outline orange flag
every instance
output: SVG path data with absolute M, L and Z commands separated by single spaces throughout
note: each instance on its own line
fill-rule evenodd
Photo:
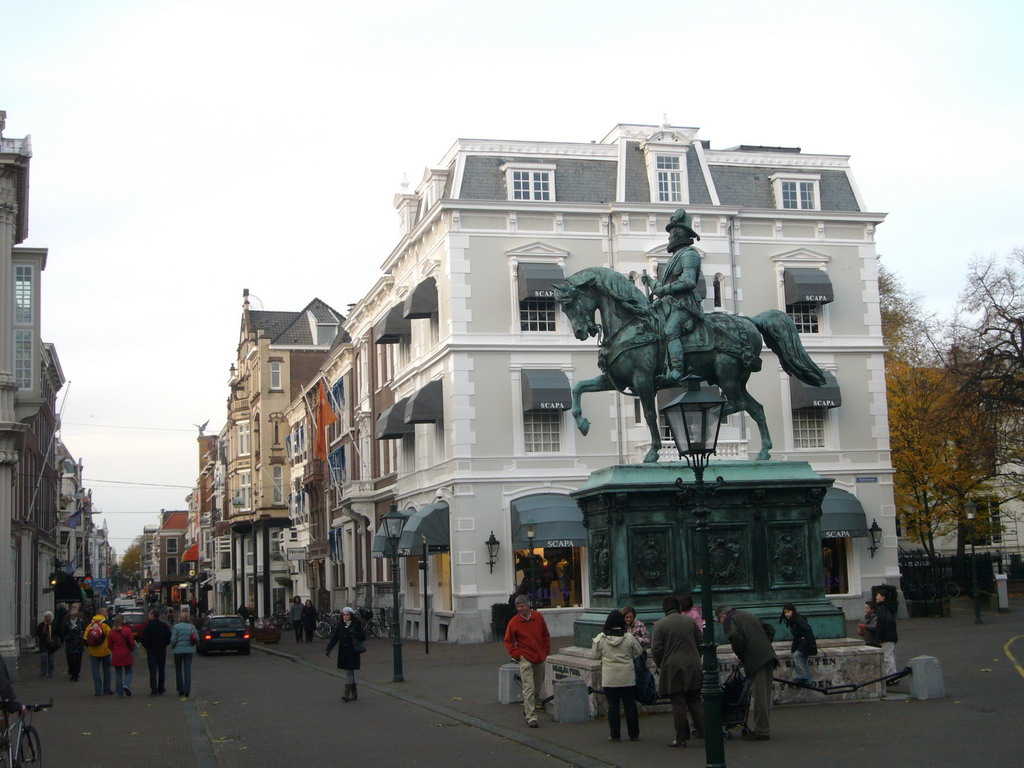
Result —
M 331 424 L 337 422 L 338 418 L 330 404 L 322 378 L 318 386 L 317 427 L 317 435 L 315 449 L 315 456 L 323 460 L 327 459 L 328 452 L 327 447 L 326 428 Z

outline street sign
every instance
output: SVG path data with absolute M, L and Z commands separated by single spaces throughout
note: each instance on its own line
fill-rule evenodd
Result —
M 91 588 L 96 589 L 105 590 L 109 588 L 110 584 L 109 579 L 105 578 L 93 578 L 91 581 Z

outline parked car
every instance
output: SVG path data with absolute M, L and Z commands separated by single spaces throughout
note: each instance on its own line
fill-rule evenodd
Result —
M 198 634 L 199 638 L 196 650 L 203 656 L 212 651 L 220 651 L 235 650 L 244 655 L 250 654 L 251 646 L 251 632 L 246 622 L 239 615 L 212 615 L 206 617 Z
M 122 613 L 124 624 L 131 629 L 134 638 L 138 640 L 142 631 L 148 620 L 147 614 L 141 611 L 129 610 Z

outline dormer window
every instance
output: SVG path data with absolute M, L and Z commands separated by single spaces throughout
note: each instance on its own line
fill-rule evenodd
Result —
M 777 207 L 786 210 L 820 210 L 819 178 L 818 174 L 797 174 L 775 173 L 770 178 L 772 184 Z
M 505 174 L 509 200 L 534 201 L 556 201 L 554 179 L 555 166 L 551 164 L 525 163 L 506 163 L 502 168 Z
M 317 336 L 316 341 L 316 345 L 321 346 L 328 345 L 332 343 L 336 336 L 338 331 L 338 326 L 331 324 L 317 324 L 316 329 Z
M 682 184 L 681 159 L 679 155 L 660 155 L 656 155 L 656 182 L 658 202 L 682 202 Z

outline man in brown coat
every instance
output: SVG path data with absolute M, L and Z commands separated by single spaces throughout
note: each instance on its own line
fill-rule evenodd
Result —
M 676 736 L 669 746 L 685 746 L 689 733 L 687 718 L 688 711 L 698 738 L 703 738 L 705 733 L 705 717 L 703 703 L 701 698 L 702 666 L 699 648 L 701 641 L 701 632 L 693 618 L 679 612 L 679 604 L 676 595 L 668 595 L 663 600 L 664 617 L 656 622 L 653 629 L 652 656 L 660 671 L 658 689 L 659 695 L 668 696 L 672 705 L 673 720 Z
M 743 667 L 744 672 L 750 680 L 750 688 L 753 700 L 754 729 L 743 738 L 754 741 L 769 741 L 769 717 L 772 695 L 772 675 L 778 661 L 771 643 L 760 620 L 755 614 L 723 605 L 715 609 L 716 619 L 722 624 L 733 650 Z

